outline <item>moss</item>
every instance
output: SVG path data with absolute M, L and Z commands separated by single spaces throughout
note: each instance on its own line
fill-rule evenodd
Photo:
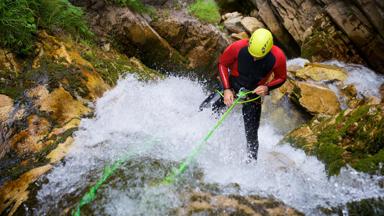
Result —
M 45 157 L 61 143 L 65 142 L 68 137 L 72 136 L 73 132 L 77 130 L 79 128 L 75 127 L 70 129 L 59 135 L 54 136 L 49 139 L 45 140 L 45 142 L 53 141 L 53 143 L 49 145 L 44 148 L 39 152 L 33 154 L 25 155 L 20 159 L 27 161 L 24 163 L 19 163 L 15 166 L 2 167 L 5 168 L 0 172 L 1 176 L 6 177 L 6 180 L 14 180 L 16 179 L 26 172 L 34 168 L 45 165 L 46 164 L 50 162 Z M 20 160 L 16 161 L 20 162 Z M 18 156 L 13 156 L 16 157 Z
M 304 147 L 307 146 L 307 142 L 305 138 L 301 137 L 298 137 L 288 136 L 282 141 L 290 143 L 292 146 L 302 148 L 307 152 L 307 149 Z
M 306 151 L 306 153 L 317 156 L 321 161 L 325 163 L 326 169 L 329 175 L 337 175 L 342 167 L 349 163 L 354 168 L 359 171 L 373 174 L 377 173 L 383 175 L 382 163 L 384 165 L 384 119 L 382 116 L 383 109 L 379 106 L 364 105 L 346 114 L 344 110 L 336 116 L 320 120 L 319 124 L 308 123 L 311 129 L 317 136 L 317 144 L 309 145 L 304 137 L 293 137 L 288 135 L 284 140 L 292 144 L 292 146 L 298 147 Z
M 384 175 L 384 167 L 383 169 L 384 163 L 384 149 L 383 149 L 376 154 L 372 156 L 369 156 L 356 162 L 352 164 L 352 167 L 359 171 L 366 172 L 366 173 L 375 174 Z
M 348 214 L 352 216 L 358 215 L 361 216 L 381 215 L 384 215 L 384 202 L 383 198 L 372 198 L 370 199 L 365 199 L 358 201 L 352 202 L 347 204 Z
M 75 97 L 78 95 L 85 97 L 87 96 L 89 92 L 83 82 L 86 81 L 86 77 L 84 77 L 80 69 L 74 65 L 67 66 L 57 63 L 51 61 L 53 60 L 46 59 L 42 59 L 40 68 L 34 69 L 30 69 L 26 66 L 20 74 L 13 73 L 8 71 L 0 71 L 0 77 L 3 79 L 0 79 L 0 93 L 5 94 L 15 99 L 19 99 L 23 94 L 25 90 L 32 88 L 40 84 L 47 84 L 48 89 L 51 90 L 60 86 L 61 86 L 69 92 Z
M 218 6 L 214 0 L 197 0 L 192 4 L 190 5 L 188 9 L 190 13 L 198 18 L 199 20 L 210 23 L 219 23 L 221 18 Z
M 327 145 L 321 145 L 319 146 L 317 151 L 316 152 L 318 158 L 325 163 L 325 166 L 327 171 L 329 175 L 335 175 L 339 174 L 340 170 L 344 165 L 345 167 L 345 163 L 342 158 L 343 149 L 336 145 L 329 144 Z
M 162 77 L 162 75 L 156 71 L 146 67 L 145 65 L 139 65 L 140 63 L 135 64 L 133 60 L 115 51 L 106 52 L 102 52 L 97 48 L 93 46 L 89 47 L 85 46 L 83 51 L 81 53 L 82 57 L 91 63 L 100 75 L 104 81 L 106 81 L 109 85 L 114 86 L 119 78 L 126 73 L 130 73 L 138 75 L 138 78 L 142 80 L 151 80 L 155 78 Z

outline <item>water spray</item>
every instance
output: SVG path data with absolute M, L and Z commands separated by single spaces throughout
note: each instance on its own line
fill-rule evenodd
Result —
M 246 98 L 247 95 L 253 93 L 252 91 L 246 91 L 242 89 L 241 88 L 239 92 L 238 92 L 236 100 L 233 103 L 228 109 L 222 116 L 216 124 L 207 134 L 203 139 L 192 151 L 184 162 L 180 164 L 179 168 L 172 171 L 172 173 L 165 177 L 165 178 L 162 182 L 162 184 L 171 184 L 176 180 L 178 176 L 185 172 L 186 168 L 195 160 L 196 156 L 200 153 L 202 148 L 204 145 L 213 134 L 215 131 L 223 122 L 228 116 L 237 104 L 243 103 L 245 102 L 247 103 L 256 100 L 260 98 L 260 96 L 257 97 L 250 100 L 245 101 L 241 101 L 242 99 Z
M 197 155 L 201 152 L 202 148 L 216 130 L 224 121 L 228 116 L 234 108 L 238 104 L 246 103 L 254 101 L 260 98 L 260 96 L 246 101 L 241 101 L 248 95 L 254 93 L 251 91 L 247 91 L 240 89 L 234 102 L 222 116 L 216 124 L 207 134 L 202 140 L 192 151 L 184 162 L 180 164 L 179 168 L 173 170 L 169 175 L 165 177 L 161 184 L 165 184 L 168 185 L 174 183 L 179 176 L 184 173 L 187 168 L 195 159 Z M 135 155 L 135 152 L 130 152 L 122 158 L 116 161 L 111 165 L 104 168 L 102 176 L 99 179 L 88 191 L 81 199 L 72 213 L 73 216 L 80 216 L 82 207 L 92 202 L 96 197 L 97 190 L 103 185 L 110 176 L 124 163 Z M 145 151 L 152 147 L 156 142 L 151 142 L 150 144 L 144 145 Z

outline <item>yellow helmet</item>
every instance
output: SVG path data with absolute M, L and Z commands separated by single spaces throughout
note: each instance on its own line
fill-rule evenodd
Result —
M 253 57 L 260 58 L 264 57 L 265 55 L 269 53 L 272 48 L 273 44 L 273 40 L 272 33 L 268 30 L 263 28 L 259 28 L 253 33 L 249 41 L 248 51 Z

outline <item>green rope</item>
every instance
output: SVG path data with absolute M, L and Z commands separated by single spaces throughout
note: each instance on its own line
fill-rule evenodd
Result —
M 240 101 L 239 104 L 243 104 L 255 101 L 261 97 L 262 96 L 257 96 L 259 97 L 254 98 L 244 101 Z
M 255 98 L 253 98 L 245 101 L 241 101 L 237 103 L 239 104 L 243 104 L 255 101 L 261 97 L 259 96 Z M 223 92 L 220 91 L 216 89 L 215 92 L 217 92 L 220 96 L 224 98 L 224 96 Z M 253 92 L 247 92 L 250 94 Z
M 130 152 L 120 159 L 119 159 L 109 166 L 105 166 L 102 175 L 98 180 L 95 185 L 92 186 L 81 199 L 76 207 L 76 210 L 72 212 L 72 216 L 79 216 L 81 215 L 81 211 L 80 211 L 82 207 L 92 202 L 96 197 L 97 190 L 104 184 L 109 177 L 113 175 L 113 174 L 119 167 L 137 153 L 132 151 L 133 152 Z M 147 150 L 155 144 L 155 142 L 150 142 L 152 143 L 143 146 L 145 152 Z
M 192 151 L 192 152 L 183 163 L 181 163 L 178 169 L 173 169 L 173 170 L 170 175 L 166 176 L 164 180 L 163 179 L 162 184 L 172 184 L 178 176 L 182 174 L 193 160 L 194 160 L 197 155 L 201 150 L 203 146 L 208 140 L 212 135 L 216 129 L 220 126 L 227 117 L 237 104 L 239 104 L 240 100 L 246 97 L 246 95 L 253 93 L 250 91 L 248 92 L 240 91 L 237 96 L 239 96 L 237 98 L 224 114 L 222 116 L 216 124 L 208 133 L 199 144 Z

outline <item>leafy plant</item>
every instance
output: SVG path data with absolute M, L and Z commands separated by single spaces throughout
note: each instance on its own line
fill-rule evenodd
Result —
M 1 0 L 0 3 L 0 46 L 10 48 L 17 51 L 21 53 L 26 53 L 32 48 L 35 35 L 37 28 L 34 11 L 31 9 L 35 3 L 34 1 L 24 0 Z
M 220 18 L 219 8 L 215 1 L 213 0 L 196 0 L 195 2 L 188 7 L 189 12 L 193 15 L 195 16 L 202 21 L 210 23 L 219 23 L 221 16 Z
M 38 26 L 41 28 L 46 29 L 52 32 L 55 32 L 63 30 L 68 33 L 76 37 L 82 37 L 89 38 L 94 34 L 89 30 L 86 20 L 85 22 L 83 11 L 79 8 L 73 5 L 66 0 L 40 0 L 37 9 L 38 17 Z
M 0 0 L 0 46 L 11 49 L 13 51 L 19 54 L 27 54 L 32 50 L 34 42 L 36 38 L 36 33 L 38 29 L 44 29 L 53 32 L 63 31 L 71 34 L 71 36 L 89 38 L 93 33 L 90 31 L 84 18 L 82 10 L 79 8 L 74 6 L 66 0 Z

